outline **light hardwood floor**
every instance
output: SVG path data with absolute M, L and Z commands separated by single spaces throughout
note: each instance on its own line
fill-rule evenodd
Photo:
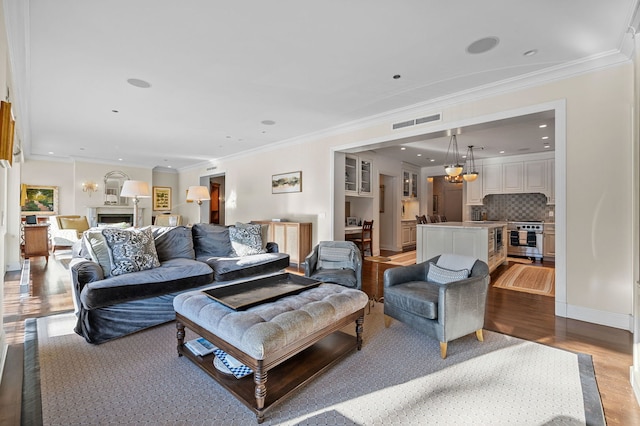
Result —
M 592 355 L 598 384 L 608 425 L 640 425 L 640 408 L 633 395 L 629 382 L 629 371 L 632 361 L 632 334 L 626 331 L 554 316 L 554 301 L 552 297 L 540 296 L 508 290 L 491 288 L 488 299 L 485 329 L 495 331 L 551 346 Z M 49 264 L 45 263 L 44 258 L 31 259 L 31 286 L 28 294 L 20 294 L 20 272 L 7 273 L 5 277 L 4 325 L 10 344 L 7 362 L 0 387 L 0 425 L 19 425 L 21 399 L 24 320 L 28 318 L 49 315 L 73 309 L 69 280 L 69 272 L 57 258 L 65 254 L 49 257 Z M 363 287 L 371 291 L 378 282 L 381 286 L 383 272 L 388 266 L 365 261 L 363 269 Z M 508 268 L 501 267 L 492 274 L 493 281 Z M 380 253 L 384 256 L 393 253 Z

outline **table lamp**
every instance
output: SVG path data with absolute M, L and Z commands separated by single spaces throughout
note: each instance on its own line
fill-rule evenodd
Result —
M 204 186 L 189 186 L 186 199 L 188 201 L 196 201 L 198 205 L 201 205 L 203 200 L 211 200 L 208 188 Z
M 134 215 L 133 226 L 137 228 L 139 226 L 138 215 L 138 208 L 139 198 L 150 198 L 150 191 L 147 182 L 141 181 L 130 180 L 126 180 L 123 184 L 120 196 L 123 197 L 133 198 L 134 208 Z

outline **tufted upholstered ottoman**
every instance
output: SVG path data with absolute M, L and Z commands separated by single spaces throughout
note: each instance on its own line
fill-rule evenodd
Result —
M 178 354 L 189 358 L 256 413 L 258 423 L 262 422 L 266 410 L 324 370 L 328 368 L 354 349 L 361 350 L 364 309 L 368 302 L 366 293 L 334 284 L 326 283 L 296 295 L 284 297 L 273 302 L 258 305 L 244 311 L 236 311 L 213 300 L 201 291 L 194 291 L 181 294 L 174 299 L 177 324 Z M 250 375 L 239 379 L 219 371 L 214 366 L 213 355 L 202 357 L 195 355 L 184 347 L 185 327 L 205 338 L 253 370 L 253 382 Z M 338 330 L 342 328 L 355 321 L 356 337 Z M 267 392 L 267 375 L 269 379 L 269 392 Z

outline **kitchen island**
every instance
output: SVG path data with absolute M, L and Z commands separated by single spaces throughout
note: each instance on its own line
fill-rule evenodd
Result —
M 418 264 L 443 253 L 453 253 L 475 257 L 487 263 L 491 271 L 507 261 L 507 222 L 479 221 L 477 222 L 448 222 L 417 225 L 417 236 L 416 259 Z

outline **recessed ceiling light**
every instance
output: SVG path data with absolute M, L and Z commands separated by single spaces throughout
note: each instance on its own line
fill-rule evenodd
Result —
M 419 153 L 418 152 L 417 156 L 420 157 L 423 155 Z
M 126 81 L 133 86 L 140 88 L 150 88 L 151 86 L 152 85 L 148 82 L 140 79 L 132 78 L 131 78 Z
M 121 158 L 119 158 L 118 161 L 123 161 L 123 159 Z
M 430 159 L 430 162 L 435 162 L 435 159 Z
M 498 152 L 501 154 L 504 154 L 505 152 L 506 151 L 502 150 Z
M 467 52 L 471 54 L 479 54 L 487 52 L 491 50 L 497 46 L 500 40 L 496 37 L 486 37 L 475 41 L 469 45 L 466 49 Z
M 397 79 L 396 80 L 401 78 L 401 75 L 399 74 L 397 74 L 393 76 L 393 79 Z
M 546 128 L 547 126 L 547 124 L 543 124 L 539 125 L 539 128 Z
M 545 140 L 549 139 L 549 137 L 548 136 L 544 136 L 540 139 Z
M 48 154 L 53 155 L 54 153 L 55 152 L 49 151 Z
M 273 120 L 264 120 L 260 122 L 263 124 L 266 125 L 273 125 L 277 123 Z
M 523 53 L 524 56 L 528 56 L 527 57 L 536 55 L 538 52 L 538 50 L 536 49 L 531 49 L 533 50 L 529 50 Z
M 406 150 L 406 147 L 402 147 L 399 149 L 403 150 Z

